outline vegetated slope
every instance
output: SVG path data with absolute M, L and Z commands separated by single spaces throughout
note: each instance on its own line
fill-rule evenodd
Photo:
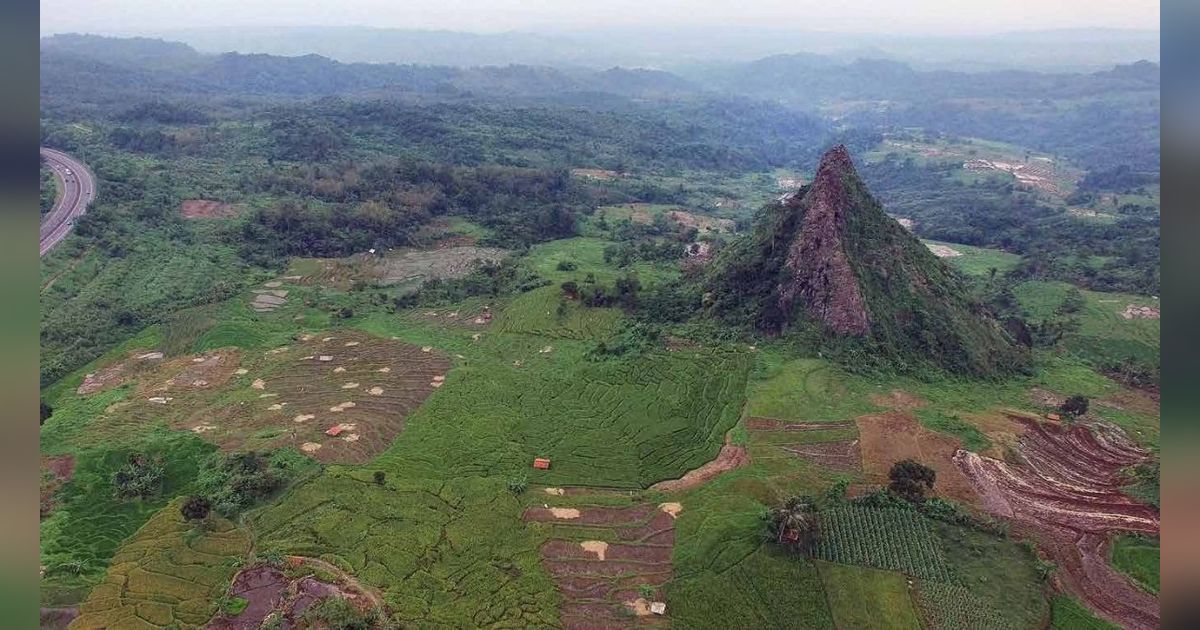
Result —
M 770 334 L 815 324 L 833 338 L 864 340 L 870 354 L 886 357 L 902 366 L 931 363 L 951 371 L 983 376 L 1021 368 L 1028 360 L 979 305 L 971 302 L 961 279 L 884 211 L 859 178 L 846 148 L 839 145 L 825 154 L 812 184 L 764 210 L 753 233 L 722 252 L 709 280 L 713 310 L 728 320 L 749 323 Z

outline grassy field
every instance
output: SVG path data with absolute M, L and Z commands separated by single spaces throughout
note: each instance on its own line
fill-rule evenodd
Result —
M 1131 357 L 1158 364 L 1160 347 L 1160 319 L 1140 318 L 1126 319 L 1121 314 L 1130 305 L 1160 308 L 1159 301 L 1146 296 L 1112 293 L 1103 293 L 1081 290 L 1085 300 L 1085 306 L 1077 316 L 1080 322 L 1080 330 L 1066 337 L 1065 344 L 1070 351 L 1084 359 L 1092 361 L 1119 360 Z M 1051 317 L 1062 302 L 1071 286 L 1061 282 L 1029 281 L 1016 286 L 1015 293 L 1021 306 L 1035 318 Z
M 501 332 L 534 335 L 552 338 L 579 339 L 601 338 L 609 336 L 622 316 L 621 310 L 614 308 L 590 308 L 582 306 L 575 300 L 566 300 L 558 284 L 536 289 L 518 296 L 509 302 L 497 318 L 495 329 Z M 560 313 L 559 304 L 563 305 L 564 311 Z
M 826 361 L 809 358 L 792 358 L 781 352 L 770 349 L 764 349 L 755 369 L 755 379 L 748 392 L 749 403 L 747 409 L 748 415 L 772 418 L 790 422 L 814 422 L 846 420 L 876 409 L 866 398 L 873 386 L 861 379 L 848 375 Z
M 591 237 L 579 237 L 542 243 L 533 247 L 522 263 L 542 278 L 550 279 L 555 287 L 570 279 L 582 284 L 589 272 L 593 274 L 596 282 L 610 286 L 618 278 L 629 272 L 635 273 L 644 288 L 676 278 L 679 273 L 677 267 L 664 263 L 634 262 L 625 270 L 604 261 L 604 248 L 614 243 L 607 240 Z M 559 270 L 558 266 L 562 261 L 576 264 L 575 270 Z
M 959 597 L 963 597 L 971 609 L 969 619 L 998 620 L 998 628 L 1026 628 L 1043 627 L 1049 613 L 1049 605 L 1045 593 L 1044 583 L 1039 574 L 1038 560 L 1030 548 L 1009 538 L 970 528 L 933 521 L 932 526 L 950 571 L 950 585 L 963 589 L 958 595 L 947 597 L 950 593 L 937 594 L 938 587 L 928 582 L 921 582 L 922 594 L 931 593 L 926 599 L 948 601 L 953 607 L 951 611 L 962 612 Z
M 1148 591 L 1158 594 L 1160 586 L 1160 546 L 1158 540 L 1138 536 L 1124 535 L 1116 538 L 1111 551 L 1111 559 L 1113 566 L 1130 577 L 1137 584 Z
M 918 616 L 909 593 L 908 579 L 902 574 L 888 571 L 818 561 L 817 565 L 829 602 L 834 621 L 834 626 L 840 630 L 867 628 L 886 630 L 918 630 L 923 627 Z
M 997 269 L 996 274 L 1002 274 L 1016 266 L 1021 261 L 1021 256 L 1000 250 L 930 240 L 922 242 L 947 247 L 961 253 L 961 255 L 944 257 L 943 261 L 967 275 L 985 277 L 990 275 L 992 269 Z
M 249 549 L 250 544 L 244 533 L 229 521 L 212 515 L 204 526 L 197 526 L 184 520 L 179 511 L 181 501 L 175 501 L 162 508 L 124 544 L 115 556 L 103 582 L 94 588 L 80 607 L 80 616 L 71 624 L 71 628 L 84 630 L 108 628 L 160 627 L 199 628 L 205 625 L 216 611 L 219 598 Z
M 73 478 L 60 491 L 57 510 L 41 524 L 41 563 L 47 567 L 43 585 L 43 601 L 48 604 L 77 601 L 87 588 L 99 580 L 124 539 L 132 534 L 173 497 L 188 491 L 192 487 L 202 459 L 215 448 L 192 435 L 156 430 L 140 438 L 114 444 L 97 441 L 96 446 L 75 451 L 76 466 Z M 130 455 L 136 454 L 163 458 L 167 470 L 160 496 L 147 499 L 124 500 L 116 497 L 113 474 L 128 462 Z
M 1090 611 L 1074 599 L 1064 595 L 1055 596 L 1053 601 L 1051 626 L 1052 630 L 1119 630 L 1118 627 L 1107 621 L 1098 618 Z
M 822 587 L 821 576 L 811 562 L 761 546 L 729 565 L 716 568 L 708 575 L 682 575 L 669 589 L 670 614 L 676 626 L 692 629 L 759 628 L 827 629 L 836 627 Z
M 582 360 L 585 343 L 515 335 L 487 334 L 447 378 L 446 386 L 433 395 L 408 421 L 405 438 L 380 457 L 379 464 L 417 478 L 466 475 L 527 475 L 532 483 L 640 488 L 664 479 L 675 478 L 715 457 L 725 432 L 736 422 L 749 363 L 745 354 L 711 351 L 688 357 L 660 353 L 635 359 L 594 362 Z M 548 470 L 528 470 L 534 457 L 549 457 L 554 465 Z

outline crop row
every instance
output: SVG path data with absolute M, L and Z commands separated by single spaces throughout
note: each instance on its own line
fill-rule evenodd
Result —
M 943 582 L 949 579 L 948 566 L 939 542 L 923 517 L 915 511 L 893 508 L 879 508 L 857 505 L 851 505 L 823 511 L 820 516 L 821 531 L 817 551 L 819 557 L 833 562 L 862 565 L 903 572 L 916 577 Z
M 941 582 L 923 581 L 919 589 L 919 601 L 926 618 L 935 630 L 1002 630 L 1010 625 L 993 607 L 982 601 L 963 586 Z

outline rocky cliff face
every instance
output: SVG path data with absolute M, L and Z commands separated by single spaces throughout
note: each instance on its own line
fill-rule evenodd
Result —
M 788 316 L 792 313 L 798 300 L 814 318 L 824 323 L 829 330 L 839 334 L 866 335 L 870 329 L 869 318 L 857 278 L 848 260 L 842 235 L 846 228 L 853 198 L 846 181 L 857 176 L 845 146 L 838 145 L 824 156 L 813 182 L 804 194 L 792 196 L 786 204 L 796 207 L 806 206 L 799 233 L 790 246 L 783 265 L 787 272 L 778 289 L 780 310 Z
M 844 146 L 837 146 L 824 154 L 813 182 L 782 202 L 763 208 L 754 231 L 720 253 L 707 282 L 713 310 L 718 316 L 774 334 L 815 326 L 831 339 L 861 340 L 858 356 L 887 355 L 906 365 L 933 363 L 953 371 L 981 374 L 1018 368 L 1028 360 L 1024 351 L 1015 347 L 981 306 L 972 302 L 961 279 L 900 224 L 886 214 L 861 181 Z

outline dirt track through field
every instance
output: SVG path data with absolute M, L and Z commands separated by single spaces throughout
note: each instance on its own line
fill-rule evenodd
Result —
M 1117 532 L 1159 533 L 1159 516 L 1153 508 L 1139 503 L 1122 493 L 1123 469 L 1148 460 L 1150 456 L 1112 425 L 1064 426 L 1018 418 L 1026 429 L 1017 446 L 1024 463 L 1016 466 L 960 449 L 955 455 L 955 462 L 979 493 L 982 509 L 1012 521 L 1014 534 L 1034 540 L 1058 566 L 1057 579 L 1066 591 L 1077 597 L 1106 618 L 1131 630 L 1149 630 L 1160 626 L 1159 600 L 1133 584 L 1108 563 L 1108 539 Z

